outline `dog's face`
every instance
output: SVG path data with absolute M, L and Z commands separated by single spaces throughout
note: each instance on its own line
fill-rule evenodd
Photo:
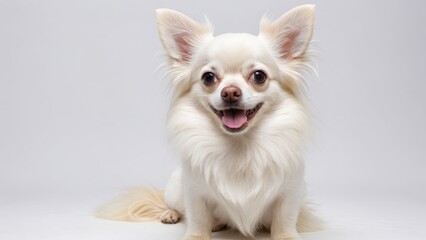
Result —
M 203 107 L 203 114 L 208 114 L 226 134 L 243 134 L 261 122 L 263 115 L 274 111 L 275 106 L 284 100 L 287 96 L 294 95 L 297 90 L 297 83 L 294 74 L 298 65 L 303 65 L 305 58 L 305 53 L 310 41 L 312 33 L 313 6 L 308 5 L 291 10 L 273 23 L 263 19 L 259 36 L 241 33 L 225 34 L 213 38 L 210 25 L 200 25 L 182 14 L 171 10 L 158 10 L 157 15 L 161 39 L 169 57 L 171 68 L 171 77 L 174 82 L 176 94 L 180 96 L 188 95 Z
M 199 52 L 197 59 L 197 63 L 192 74 L 193 84 L 193 93 L 203 106 L 214 115 L 213 117 L 217 122 L 218 126 L 222 127 L 225 132 L 232 134 L 243 133 L 253 126 L 257 118 L 256 115 L 262 113 L 262 105 L 270 105 L 276 95 L 280 93 L 280 88 L 273 79 L 278 78 L 279 72 L 277 64 L 273 61 L 274 57 L 261 39 L 255 36 L 247 34 L 226 34 L 215 38 L 208 42 Z

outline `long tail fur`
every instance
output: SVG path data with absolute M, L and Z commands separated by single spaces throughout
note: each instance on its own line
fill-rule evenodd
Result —
M 100 207 L 95 211 L 95 216 L 100 218 L 112 220 L 125 221 L 160 221 L 161 216 L 168 208 L 165 203 L 163 192 L 158 190 L 142 187 L 130 188 L 126 193 L 125 193 Z
M 320 231 L 324 229 L 324 224 L 323 220 L 318 217 L 318 216 L 314 214 L 314 211 L 307 202 L 302 207 L 299 213 L 297 225 L 297 228 L 298 232 L 311 232 Z

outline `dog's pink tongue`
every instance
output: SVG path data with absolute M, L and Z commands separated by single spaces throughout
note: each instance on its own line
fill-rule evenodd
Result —
M 229 128 L 231 128 L 236 129 L 241 127 L 247 122 L 247 118 L 244 110 L 227 110 L 223 111 L 224 115 L 222 117 L 222 123 Z

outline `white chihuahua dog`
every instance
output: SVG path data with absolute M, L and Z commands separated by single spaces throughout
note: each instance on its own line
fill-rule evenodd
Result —
M 168 117 L 168 127 L 175 145 L 182 159 L 181 166 L 173 174 L 164 193 L 146 188 L 135 189 L 100 208 L 96 215 L 104 218 L 120 220 L 140 221 L 157 219 L 165 223 L 175 223 L 184 217 L 187 224 L 186 240 L 210 240 L 212 230 L 225 226 L 238 230 L 244 235 L 252 237 L 258 229 L 270 229 L 273 240 L 290 240 L 301 239 L 299 232 L 320 230 L 321 222 L 310 209 L 305 199 L 303 148 L 309 132 L 310 120 L 303 94 L 303 73 L 309 70 L 309 48 L 313 31 L 314 5 L 303 5 L 293 9 L 274 21 L 263 19 L 260 24 L 260 32 L 258 36 L 242 33 L 223 34 L 214 38 L 211 24 L 201 24 L 176 11 L 164 9 L 157 10 L 157 18 L 160 37 L 168 56 L 170 68 L 168 74 L 174 90 L 174 94 Z

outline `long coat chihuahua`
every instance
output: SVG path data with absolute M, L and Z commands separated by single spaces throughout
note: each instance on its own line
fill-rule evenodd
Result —
M 260 21 L 260 33 L 256 36 L 244 33 L 233 33 L 214 36 L 210 23 L 201 24 L 178 12 L 166 9 L 157 10 L 157 21 L 161 40 L 167 54 L 169 66 L 168 76 L 174 91 L 167 124 L 173 144 L 183 161 L 173 174 L 164 192 L 143 188 L 132 189 L 126 194 L 100 208 L 96 215 L 104 218 L 131 221 L 160 220 L 165 223 L 175 223 L 182 219 L 186 220 L 187 228 L 184 240 L 206 240 L 211 238 L 211 232 L 224 226 L 235 229 L 247 236 L 252 236 L 260 229 L 269 229 L 274 240 L 301 240 L 299 232 L 320 230 L 321 222 L 308 206 L 305 195 L 303 149 L 310 130 L 310 119 L 304 95 L 304 74 L 310 70 L 309 51 L 313 31 L 314 5 L 303 5 L 289 11 L 273 22 L 265 18 Z

